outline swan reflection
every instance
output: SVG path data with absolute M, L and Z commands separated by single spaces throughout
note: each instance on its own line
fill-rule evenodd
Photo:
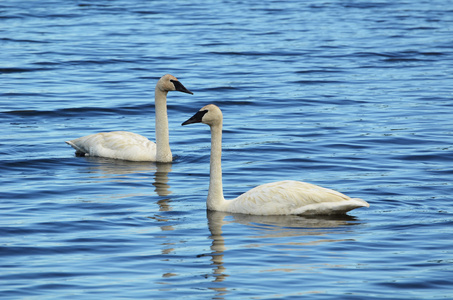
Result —
M 248 248 L 275 245 L 281 245 L 292 246 L 296 245 L 309 246 L 315 245 L 319 243 L 344 241 L 348 239 L 334 239 L 316 238 L 316 236 L 321 236 L 330 235 L 337 233 L 344 233 L 351 226 L 360 224 L 355 217 L 344 215 L 339 216 L 307 217 L 294 215 L 284 216 L 264 216 L 256 215 L 234 214 L 216 211 L 207 211 L 208 225 L 211 234 L 210 238 L 212 241 L 210 248 L 211 252 L 205 256 L 211 256 L 213 283 L 223 282 L 229 276 L 225 264 L 227 261 L 226 253 L 228 253 L 228 238 L 224 234 L 225 226 L 237 223 L 248 227 L 243 229 L 248 233 L 247 240 L 247 244 L 239 246 L 242 248 Z M 210 288 L 218 292 L 217 298 L 223 299 L 223 295 L 227 293 L 226 287 L 216 286 Z M 230 244 L 231 247 L 238 247 L 238 240 L 233 237 Z M 304 236 L 313 236 L 315 238 L 303 239 Z M 249 243 L 250 239 L 256 240 L 256 243 Z M 294 239 L 292 237 L 301 237 L 298 239 Z M 279 266 L 274 266 L 279 270 Z M 288 237 L 292 238 L 288 241 Z
M 86 160 L 91 163 L 87 170 L 90 175 L 89 179 L 108 179 L 112 182 L 141 182 L 148 179 L 150 173 L 154 172 L 154 175 L 152 185 L 155 187 L 154 192 L 163 197 L 171 194 L 168 175 L 172 170 L 172 164 L 168 163 L 144 162 L 135 162 L 104 158 L 94 157 L 85 157 Z M 169 198 L 164 200 L 160 200 L 161 209 L 167 211 L 169 210 L 168 203 Z M 127 194 L 126 197 L 134 196 L 143 194 Z
M 155 188 L 156 193 L 160 196 L 167 196 L 171 194 L 170 187 L 168 183 L 169 180 L 168 175 L 172 170 L 172 165 L 168 163 L 156 163 L 157 168 L 155 172 L 154 181 L 153 185 Z M 169 199 L 167 199 L 158 201 L 159 206 L 161 206 L 161 210 L 166 211 L 170 210 L 168 203 Z
M 168 174 L 172 171 L 172 163 L 144 162 L 137 162 L 95 157 L 85 157 L 91 163 L 88 169 L 91 174 L 90 178 L 102 179 L 103 180 L 107 179 L 112 182 L 132 183 L 130 191 L 134 192 L 125 194 L 115 193 L 109 197 L 117 199 L 139 196 L 153 196 L 154 192 L 162 198 L 155 202 L 159 207 L 159 212 L 167 212 L 172 211 L 171 200 L 168 196 L 172 193 L 170 189 L 169 178 Z M 174 226 L 170 224 L 171 219 L 168 215 L 161 213 L 155 213 L 146 217 L 154 222 L 161 232 L 175 231 Z M 173 253 L 175 249 L 175 243 L 165 235 L 159 236 L 162 247 L 161 254 L 166 255 Z M 144 186 L 144 189 L 140 188 L 134 188 L 134 183 L 138 183 L 137 187 Z M 149 192 L 152 185 L 154 188 L 153 193 Z

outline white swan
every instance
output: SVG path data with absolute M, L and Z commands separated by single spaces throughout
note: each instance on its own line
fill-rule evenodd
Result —
M 211 129 L 211 147 L 210 170 L 210 180 L 207 201 L 207 208 L 210 210 L 257 215 L 271 215 L 334 214 L 345 213 L 353 209 L 361 207 L 370 207 L 367 202 L 358 198 L 351 198 L 343 194 L 333 190 L 320 187 L 312 184 L 296 181 L 282 181 L 264 184 L 254 188 L 232 200 L 225 200 L 223 195 L 221 161 L 221 153 L 222 131 L 223 116 L 221 110 L 216 106 L 211 104 L 205 106 L 192 117 L 181 124 L 203 123 L 209 125 Z
M 105 132 L 98 133 L 82 137 L 65 142 L 75 148 L 77 156 L 94 156 L 133 161 L 147 161 L 168 162 L 172 162 L 172 154 L 170 149 L 167 110 L 167 95 L 168 91 L 178 91 L 191 94 L 194 94 L 187 89 L 172 75 L 166 74 L 160 78 L 155 87 L 155 113 L 156 143 L 152 142 L 145 137 L 135 133 L 123 131 Z

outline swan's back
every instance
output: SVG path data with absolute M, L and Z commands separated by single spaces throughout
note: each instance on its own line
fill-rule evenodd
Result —
M 86 136 L 65 142 L 73 147 L 78 155 L 94 156 L 134 161 L 156 161 L 156 144 L 147 139 L 147 138 L 135 133 L 123 131 L 116 131 L 112 132 L 106 132 L 98 133 Z
M 367 202 L 358 198 L 351 198 L 339 192 L 304 182 L 287 180 L 260 185 L 241 195 L 236 199 L 227 201 L 227 206 L 226 211 L 234 213 L 241 213 L 261 215 L 318 214 L 338 214 L 345 213 L 353 209 L 360 207 L 370 207 Z

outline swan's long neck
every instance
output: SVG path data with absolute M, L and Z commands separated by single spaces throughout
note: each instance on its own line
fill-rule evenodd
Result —
M 170 149 L 169 140 L 169 133 L 167 111 L 167 91 L 162 91 L 156 86 L 155 93 L 155 119 L 156 141 L 156 160 L 159 162 L 172 162 L 172 154 Z
M 222 177 L 221 161 L 222 143 L 222 124 L 221 124 L 211 126 L 211 146 L 210 169 L 210 179 L 208 195 L 207 200 L 207 208 L 211 210 L 218 210 L 222 211 L 222 209 L 226 204 L 223 194 Z

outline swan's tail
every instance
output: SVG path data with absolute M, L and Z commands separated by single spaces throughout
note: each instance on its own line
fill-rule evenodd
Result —
M 354 209 L 362 207 L 368 207 L 370 206 L 367 202 L 362 199 L 358 198 L 350 198 L 350 199 L 343 201 L 326 202 L 316 203 L 305 205 L 299 208 L 292 212 L 292 214 L 305 215 L 327 215 L 344 214 Z
M 370 207 L 370 204 L 364 200 L 360 198 L 351 198 L 351 200 L 353 200 L 356 204 L 357 202 L 357 207 Z
M 76 150 L 75 155 L 79 157 L 80 156 L 87 156 L 87 153 L 84 151 L 74 143 L 71 141 L 66 141 L 64 142 L 71 146 Z

